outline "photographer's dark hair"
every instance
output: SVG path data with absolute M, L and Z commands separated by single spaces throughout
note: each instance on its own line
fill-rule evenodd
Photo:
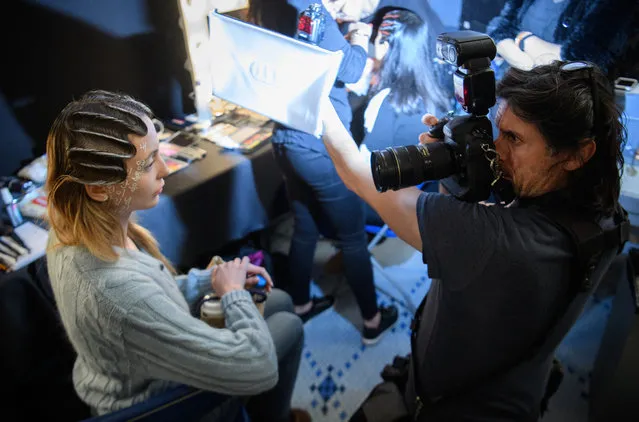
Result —
M 586 139 L 595 139 L 596 151 L 592 158 L 578 170 L 571 172 L 568 189 L 571 199 L 575 205 L 596 216 L 609 215 L 613 212 L 619 198 L 621 173 L 624 162 L 622 153 L 626 137 L 626 131 L 621 121 L 621 111 L 615 102 L 610 82 L 598 67 L 576 71 L 567 71 L 561 69 L 567 62 L 557 61 L 551 64 L 536 67 L 528 72 L 510 68 L 497 87 L 497 96 L 506 101 L 514 114 L 526 121 L 534 124 L 548 143 L 553 153 L 561 151 L 577 152 L 580 142 Z M 594 78 L 595 97 L 598 103 L 593 114 L 593 88 L 590 77 Z
M 420 100 L 427 104 L 428 100 L 432 101 L 440 112 L 446 112 L 451 108 L 452 92 L 444 88 L 448 86 L 451 79 L 448 73 L 448 68 L 434 63 L 436 55 L 434 51 L 438 28 L 433 24 L 423 21 L 418 15 L 408 10 L 402 9 L 390 10 L 385 14 L 376 34 L 389 43 L 388 51 L 382 60 L 379 72 L 379 82 L 373 87 L 372 95 L 390 87 L 389 103 L 397 113 L 410 114 L 420 111 Z

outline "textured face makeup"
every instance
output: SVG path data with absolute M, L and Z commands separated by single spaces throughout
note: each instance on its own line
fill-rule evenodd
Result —
M 112 198 L 113 206 L 123 211 L 130 211 L 132 196 L 136 191 L 138 187 L 138 182 L 141 176 L 144 166 L 144 161 L 138 160 L 137 159 L 135 171 L 130 168 L 127 171 L 127 177 L 124 182 L 114 185 L 108 186 L 107 191 L 109 194 L 109 198 Z
M 158 151 L 158 136 L 151 121 L 145 118 L 148 128 L 148 134 L 143 137 L 131 136 L 131 141 L 136 147 L 136 155 L 126 161 L 127 171 L 127 177 L 123 182 L 107 187 L 112 206 L 122 213 L 127 213 L 138 210 L 150 208 L 157 204 L 158 198 L 164 184 L 163 178 L 169 173 L 166 166 Z

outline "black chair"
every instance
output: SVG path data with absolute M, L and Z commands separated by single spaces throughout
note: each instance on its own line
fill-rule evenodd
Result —
M 172 421 L 191 422 L 207 420 L 220 420 L 216 415 L 222 412 L 226 415 L 232 415 L 223 421 L 228 422 L 251 422 L 240 398 L 215 393 L 182 386 L 152 397 L 143 402 L 122 410 L 88 419 L 82 422 L 115 422 L 134 421 L 155 422 Z
M 0 275 L 0 337 L 2 341 L 0 348 L 0 369 L 2 376 L 0 391 L 0 419 L 5 421 L 22 420 L 27 416 L 37 419 L 47 419 L 54 415 L 62 420 L 75 421 L 90 416 L 90 410 L 78 397 L 74 389 L 71 375 L 76 356 L 61 324 L 51 289 L 44 259 L 39 259 L 27 267 L 14 272 Z

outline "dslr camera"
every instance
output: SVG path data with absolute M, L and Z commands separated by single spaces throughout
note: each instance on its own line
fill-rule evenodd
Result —
M 501 178 L 494 148 L 491 122 L 486 116 L 495 102 L 495 77 L 490 65 L 496 54 L 496 47 L 490 36 L 474 31 L 460 31 L 439 34 L 436 49 L 438 58 L 457 68 L 453 76 L 455 99 L 468 114 L 449 118 L 443 118 L 429 133 L 442 141 L 424 145 L 412 145 L 373 151 L 371 157 L 371 163 L 374 182 L 378 191 L 395 190 L 416 185 L 429 180 L 439 180 L 452 195 L 462 200 L 475 202 L 487 199 L 494 190 L 493 185 Z

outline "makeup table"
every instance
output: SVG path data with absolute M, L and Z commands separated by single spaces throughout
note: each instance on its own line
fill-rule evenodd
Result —
M 153 233 L 166 257 L 182 269 L 192 266 L 203 257 L 208 257 L 228 244 L 267 228 L 278 218 L 289 210 L 284 188 L 283 179 L 275 161 L 270 142 L 249 154 L 226 150 L 203 138 L 197 144 L 208 153 L 203 159 L 192 162 L 189 166 L 165 178 L 165 185 L 157 206 L 151 209 L 137 212 L 139 222 Z

